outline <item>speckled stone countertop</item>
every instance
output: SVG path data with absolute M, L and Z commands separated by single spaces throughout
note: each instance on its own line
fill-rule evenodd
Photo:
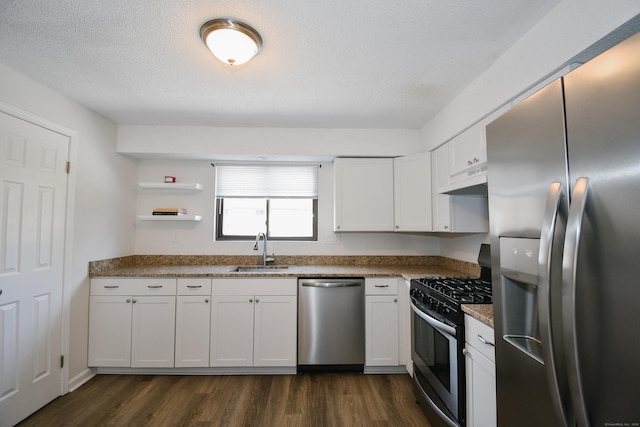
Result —
M 470 315 L 480 321 L 493 328 L 494 326 L 494 313 L 492 304 L 463 304 L 462 307 L 463 312 Z
M 407 279 L 430 276 L 456 276 L 477 277 L 479 273 L 479 265 L 468 262 L 435 256 L 277 256 L 275 265 L 260 272 L 240 272 L 232 271 L 239 266 L 258 266 L 262 257 L 249 256 L 150 255 L 132 255 L 132 256 L 89 262 L 89 277 L 280 277 L 403 277 Z

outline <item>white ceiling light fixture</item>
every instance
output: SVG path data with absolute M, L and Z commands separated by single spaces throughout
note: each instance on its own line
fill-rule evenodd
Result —
M 243 22 L 231 19 L 223 18 L 217 18 L 207 22 L 201 27 L 200 32 L 201 37 L 205 44 L 214 55 L 219 60 L 231 66 L 244 64 L 256 55 L 262 49 L 262 39 L 260 35 L 254 28 Z

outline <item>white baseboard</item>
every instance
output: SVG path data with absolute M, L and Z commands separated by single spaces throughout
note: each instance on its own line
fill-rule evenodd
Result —
M 69 380 L 69 392 L 72 392 L 81 386 L 96 375 L 96 370 L 92 368 L 88 368 Z

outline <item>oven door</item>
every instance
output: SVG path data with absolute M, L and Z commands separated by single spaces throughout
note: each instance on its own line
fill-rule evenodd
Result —
M 417 371 L 416 380 L 422 391 L 430 401 L 429 404 L 442 416 L 446 417 L 449 425 L 456 425 L 461 418 L 459 402 L 458 377 L 458 366 L 456 328 L 441 322 L 425 313 L 411 302 L 412 312 L 412 360 Z M 443 403 L 447 408 L 439 408 Z M 452 414 L 455 420 L 450 420 Z M 426 381 L 428 385 L 421 384 Z M 434 392 L 436 396 L 430 396 Z

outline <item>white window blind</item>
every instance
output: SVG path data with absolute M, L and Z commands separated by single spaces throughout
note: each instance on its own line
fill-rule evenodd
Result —
M 216 165 L 216 197 L 221 198 L 230 197 L 253 198 L 317 198 L 317 184 L 318 166 L 314 165 Z

